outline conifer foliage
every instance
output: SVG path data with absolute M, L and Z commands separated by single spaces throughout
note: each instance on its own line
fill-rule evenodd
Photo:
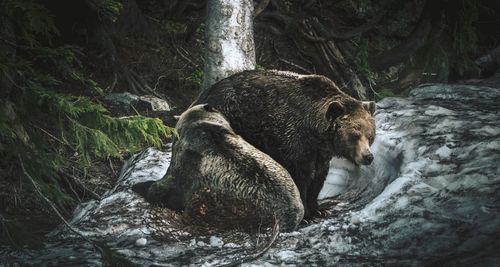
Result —
M 160 146 L 164 140 L 172 134 L 173 129 L 166 126 L 159 119 L 136 116 L 120 118 L 112 117 L 98 100 L 104 90 L 94 81 L 86 76 L 79 58 L 84 56 L 81 50 L 77 47 L 54 42 L 59 33 L 51 13 L 41 1 L 31 0 L 2 0 L 0 4 L 0 169 L 0 180 L 26 180 L 20 167 L 21 160 L 27 171 L 40 185 L 44 194 L 60 206 L 66 204 L 72 199 L 60 187 L 57 182 L 61 171 L 70 164 L 81 166 L 87 165 L 93 160 L 111 157 L 120 157 L 125 153 L 137 151 L 146 145 Z M 86 0 L 90 6 L 97 9 L 103 19 L 112 20 L 119 10 L 120 4 L 113 0 Z

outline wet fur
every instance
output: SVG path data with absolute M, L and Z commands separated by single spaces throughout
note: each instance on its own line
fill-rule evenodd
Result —
M 290 175 L 282 166 L 265 154 L 248 143 L 235 133 L 223 115 L 206 105 L 199 105 L 190 108 L 182 114 L 176 126 L 178 137 L 174 140 L 171 164 L 164 178 L 151 186 L 148 191 L 147 197 L 150 202 L 158 203 L 175 210 L 184 212 L 191 217 L 218 226 L 234 228 L 240 226 L 240 228 L 257 227 L 263 224 L 272 224 L 276 218 L 284 231 L 292 231 L 302 219 L 304 211 L 300 198 L 299 192 Z
M 203 91 L 193 105 L 207 103 L 218 109 L 226 116 L 236 133 L 258 149 L 269 155 L 288 170 L 299 189 L 307 214 L 317 211 L 317 197 L 327 176 L 330 159 L 334 156 L 344 157 L 356 163 L 361 151 L 361 142 L 372 144 L 375 134 L 375 127 L 372 115 L 375 107 L 373 102 L 366 104 L 351 97 L 344 93 L 328 78 L 318 75 L 299 75 L 291 72 L 271 71 L 245 71 L 225 79 Z M 353 134 L 360 136 L 356 142 L 351 142 Z

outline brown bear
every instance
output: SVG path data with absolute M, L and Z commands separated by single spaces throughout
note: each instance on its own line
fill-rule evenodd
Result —
M 148 189 L 146 198 L 151 202 L 161 204 L 173 210 L 182 211 L 190 217 L 213 225 L 247 230 L 279 222 L 280 230 L 291 231 L 300 223 L 304 214 L 304 209 L 299 192 L 290 175 L 284 168 L 270 157 L 251 145 L 234 132 L 227 120 L 221 113 L 206 104 L 202 104 L 191 107 L 180 116 L 176 129 L 178 134 L 173 143 L 171 164 L 164 178 L 152 184 Z
M 269 155 L 288 170 L 299 189 L 302 200 L 306 209 L 306 216 L 314 214 L 318 209 L 317 198 L 329 170 L 329 162 L 333 156 L 344 157 L 358 165 L 366 165 L 372 163 L 373 157 L 370 148 L 375 136 L 375 126 L 373 116 L 376 103 L 359 101 L 344 93 L 328 78 L 318 75 L 301 75 L 290 72 L 276 71 L 244 71 L 222 80 L 202 92 L 193 104 L 208 103 L 225 115 L 235 132 L 258 149 Z

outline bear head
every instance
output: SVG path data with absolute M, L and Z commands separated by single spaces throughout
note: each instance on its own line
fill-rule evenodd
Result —
M 364 102 L 353 99 L 342 99 L 340 100 L 333 100 L 328 103 L 326 114 L 327 119 L 331 126 L 332 132 L 331 140 L 333 140 L 333 149 L 336 155 L 342 157 L 346 158 L 357 165 L 370 165 L 374 158 L 371 152 L 370 147 L 374 140 L 375 136 L 375 124 L 373 116 L 376 108 L 374 101 Z
M 185 136 L 188 131 L 198 131 L 202 130 L 209 131 L 215 131 L 223 133 L 233 133 L 233 130 L 225 116 L 212 106 L 208 104 L 200 104 L 191 107 L 183 113 L 181 115 L 178 119 L 176 126 L 177 133 L 181 136 Z

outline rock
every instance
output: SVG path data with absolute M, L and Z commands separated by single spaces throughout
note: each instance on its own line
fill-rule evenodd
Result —
M 154 96 L 148 95 L 139 96 L 126 92 L 122 93 L 113 93 L 108 95 L 104 97 L 104 102 L 112 114 L 116 116 L 122 116 L 137 115 L 137 113 L 147 116 L 150 112 L 167 112 L 172 110 L 171 106 L 164 100 Z
M 170 105 L 164 100 L 154 96 L 148 95 L 144 95 L 139 97 L 139 102 L 137 106 L 142 107 L 146 110 L 157 111 L 170 111 L 171 109 Z
M 105 96 L 103 100 L 108 110 L 115 116 L 124 116 L 129 114 L 133 111 L 132 107 L 136 105 L 139 100 L 139 96 L 126 92 L 122 93 L 113 93 Z
M 323 266 L 397 265 L 414 266 L 428 265 L 495 266 L 500 260 L 500 107 L 500 89 L 462 85 L 426 85 L 412 90 L 408 98 L 387 98 L 378 103 L 378 110 L 375 117 L 377 125 L 377 137 L 372 147 L 375 159 L 371 165 L 358 168 L 331 163 L 342 170 L 331 170 L 329 179 L 343 182 L 337 191 L 324 188 L 324 197 L 328 197 L 328 192 L 334 192 L 338 205 L 332 208 L 334 216 L 299 229 L 296 234 L 280 235 L 277 241 L 265 255 L 250 262 L 247 266 L 271 266 L 289 264 L 300 266 L 312 265 Z M 196 246 L 193 234 L 181 229 L 169 233 L 169 219 L 163 215 L 162 220 L 152 220 L 156 213 L 152 207 L 130 189 L 136 183 L 160 179 L 168 168 L 170 153 L 149 149 L 130 159 L 123 168 L 117 186 L 99 200 L 81 204 L 70 221 L 73 227 L 88 238 L 98 240 L 127 260 L 138 265 L 219 265 L 237 261 L 249 250 L 248 238 L 238 240 L 226 238 L 222 233 L 211 233 L 202 240 L 209 240 L 211 235 L 242 247 Z M 12 265 L 84 265 L 101 266 L 108 263 L 91 245 L 62 226 L 50 234 L 43 250 L 0 250 L 0 262 L 7 262 Z M 167 233 L 184 238 L 171 241 L 157 241 L 152 237 L 163 227 Z M 144 246 L 136 246 L 135 241 L 141 238 L 149 240 Z M 324 186 L 335 186 L 335 182 Z
M 161 119 L 166 126 L 175 127 L 176 121 L 175 116 L 181 113 L 171 106 L 167 101 L 154 96 L 147 95 L 139 96 L 126 92 L 124 93 L 113 93 L 104 97 L 103 101 L 106 107 L 110 112 L 112 116 L 117 117 L 130 116 L 139 114 L 143 116 L 157 118 Z
M 470 79 L 463 81 L 462 82 L 462 83 L 470 85 L 480 86 L 484 86 L 491 87 L 500 88 L 500 69 L 498 69 L 495 73 L 487 78 L 483 79 Z

